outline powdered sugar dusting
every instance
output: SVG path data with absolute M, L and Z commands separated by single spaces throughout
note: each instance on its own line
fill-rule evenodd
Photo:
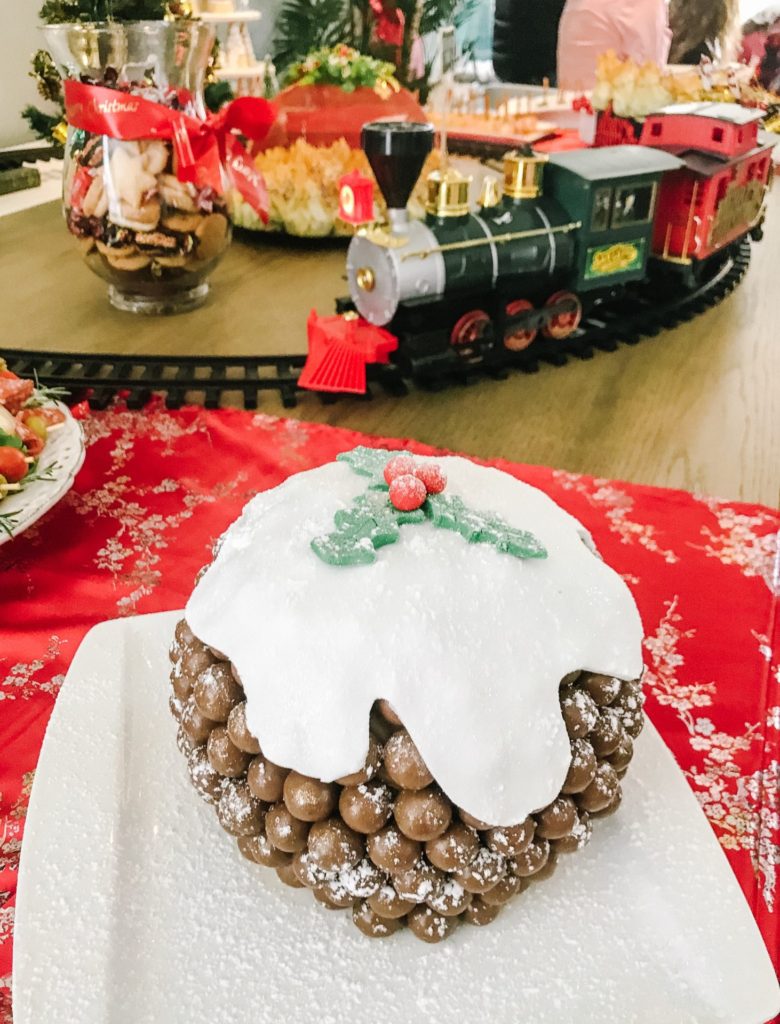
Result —
M 246 723 L 271 761 L 328 782 L 360 770 L 367 754 L 369 709 L 376 698 L 388 699 L 410 733 L 430 771 L 453 802 L 490 824 L 514 824 L 558 794 L 569 766 L 570 747 L 559 704 L 559 681 L 578 668 L 631 680 L 640 674 L 642 628 L 634 602 L 623 580 L 588 549 L 585 529 L 540 491 L 500 472 L 455 457 L 440 460 L 448 478 L 447 494 L 502 517 L 511 527 L 531 531 L 548 551 L 547 559 L 522 561 L 428 523 L 401 527 L 400 538 L 371 566 L 333 567 L 314 556 L 309 543 L 330 529 L 337 511 L 348 508 L 367 483 L 342 462 L 290 477 L 283 485 L 254 498 L 224 536 L 218 557 L 195 588 L 185 615 L 196 636 L 232 660 L 247 691 Z

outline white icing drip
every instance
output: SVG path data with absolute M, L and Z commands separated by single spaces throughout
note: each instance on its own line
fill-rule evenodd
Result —
M 570 747 L 560 711 L 558 689 L 562 677 L 577 668 L 630 680 L 640 675 L 642 629 L 636 606 L 623 580 L 588 549 L 585 529 L 542 492 L 500 472 L 455 457 L 438 459 L 448 479 L 447 491 L 477 510 L 496 512 L 512 525 L 533 532 L 549 550 L 547 559 L 522 561 L 428 523 L 402 527 L 399 542 L 379 549 L 374 565 L 340 568 L 325 564 L 311 552 L 310 539 L 333 529 L 333 515 L 366 489 L 367 481 L 340 462 L 291 477 L 281 486 L 256 496 L 222 538 L 217 558 L 195 588 L 185 612 L 188 623 L 199 639 L 231 658 L 247 695 L 246 723 L 271 761 L 328 782 L 360 770 L 367 755 L 369 710 L 376 698 L 387 698 L 405 724 L 431 772 L 451 800 L 481 820 L 500 825 L 515 824 L 556 797 L 569 767 Z

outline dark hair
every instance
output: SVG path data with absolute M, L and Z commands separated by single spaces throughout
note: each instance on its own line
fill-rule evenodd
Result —
M 727 58 L 733 55 L 738 39 L 739 0 L 671 0 L 669 10 L 670 25 L 673 37 L 670 58 L 671 63 L 697 62 L 700 57 L 712 52 L 718 47 Z

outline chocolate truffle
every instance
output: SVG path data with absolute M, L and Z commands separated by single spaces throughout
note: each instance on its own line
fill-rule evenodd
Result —
M 497 884 L 487 891 L 481 894 L 481 898 L 484 903 L 493 906 L 502 906 L 525 888 L 528 884 L 526 880 L 515 875 L 509 874 L 503 877 Z
M 235 679 L 229 665 L 225 663 L 217 663 L 206 668 L 197 676 L 193 688 L 193 694 L 196 704 L 203 715 L 216 722 L 225 722 L 234 706 L 243 699 L 243 690 Z
M 583 690 L 571 686 L 561 688 L 561 708 L 568 733 L 571 739 L 583 738 L 594 728 L 598 718 L 598 707 L 588 693 Z
M 427 905 L 435 912 L 447 917 L 459 916 L 472 901 L 472 894 L 468 892 L 454 879 L 448 879 L 442 883 L 437 892 L 426 900 Z
M 498 883 L 506 873 L 506 859 L 500 854 L 483 847 L 468 867 L 456 870 L 454 876 L 466 890 L 474 894 L 482 895 Z
M 491 825 L 480 820 L 467 812 L 461 808 L 458 808 L 458 814 L 461 820 L 467 825 L 477 830 L 482 831 L 490 829 Z
M 265 805 L 252 796 L 245 781 L 227 780 L 217 806 L 217 813 L 220 824 L 230 834 L 236 836 L 258 835 L 262 831 L 265 814 Z
M 363 857 L 364 845 L 361 836 L 350 828 L 339 818 L 334 817 L 322 822 L 316 822 L 311 826 L 308 837 L 308 850 L 310 859 L 316 866 L 327 871 L 336 871 L 355 864 Z
M 449 825 L 452 817 L 452 806 L 442 792 L 434 785 L 418 791 L 402 790 L 397 796 L 394 811 L 395 820 L 402 832 L 410 838 L 423 842 L 433 839 L 445 832 Z
M 312 822 L 326 819 L 330 816 L 336 805 L 337 799 L 337 787 L 298 773 L 291 770 L 284 781 L 283 790 L 284 803 L 292 815 L 303 821 Z
M 573 800 L 566 796 L 561 796 L 536 815 L 537 824 L 536 829 L 536 835 L 548 839 L 558 839 L 570 833 L 578 819 L 576 806 Z
M 396 872 L 412 867 L 419 858 L 421 851 L 421 844 L 414 840 L 410 839 L 401 832 L 394 823 L 390 823 L 384 828 L 370 836 L 366 840 L 368 856 L 374 864 L 385 871 Z
M 479 896 L 475 896 L 470 904 L 464 912 L 463 917 L 467 923 L 477 926 L 482 926 L 487 925 L 493 922 L 499 914 L 501 910 L 501 905 L 489 905 Z
M 503 827 L 497 827 L 487 830 L 484 836 L 485 843 L 490 850 L 508 857 L 514 856 L 524 851 L 531 842 L 535 834 L 536 824 L 533 817 L 529 816 L 522 823 Z
M 279 802 L 269 807 L 266 813 L 265 825 L 267 837 L 272 844 L 278 849 L 291 854 L 306 848 L 309 825 L 292 815 L 284 803 Z
M 284 782 L 289 770 L 280 767 L 260 754 L 250 761 L 247 773 L 247 782 L 254 796 L 268 803 L 275 803 L 282 799 Z
M 397 919 L 404 916 L 417 905 L 415 900 L 406 900 L 399 896 L 391 884 L 384 884 L 373 895 L 368 898 L 367 903 L 376 914 L 383 918 Z
M 597 764 L 597 759 L 592 746 L 587 740 L 582 738 L 571 740 L 572 760 L 562 788 L 562 793 L 569 794 L 581 792 L 592 782 L 596 772 Z
M 533 876 L 543 868 L 549 858 L 550 850 L 550 845 L 549 841 L 540 837 L 535 839 L 525 851 L 509 861 L 510 872 L 518 877 L 525 878 Z
M 389 788 L 377 779 L 355 786 L 351 786 L 343 789 L 339 798 L 339 810 L 343 819 L 349 827 L 360 833 L 369 834 L 379 831 L 387 822 L 392 812 L 392 797 Z
M 312 889 L 313 896 L 328 909 L 333 910 L 345 909 L 352 904 L 352 900 L 347 896 L 343 894 L 340 896 L 332 894 L 326 885 L 322 887 Z
M 205 744 L 214 726 L 213 722 L 202 715 L 191 696 L 183 705 L 180 720 L 182 729 L 191 741 L 196 745 Z
M 388 777 L 398 787 L 408 790 L 420 790 L 432 784 L 433 777 L 425 764 L 409 734 L 405 729 L 399 729 L 389 737 L 384 748 L 384 766 Z
M 425 858 L 421 857 L 412 867 L 392 875 L 391 881 L 396 891 L 401 898 L 418 902 L 422 902 L 436 895 L 439 891 L 445 880 L 444 874 L 430 864 Z
M 625 770 L 631 762 L 633 755 L 633 741 L 627 733 L 623 732 L 620 743 L 614 751 L 610 753 L 607 759 L 618 773 Z
M 292 863 L 292 855 L 275 848 L 263 832 L 258 835 L 244 838 L 242 849 L 245 856 L 248 854 L 252 856 L 255 862 L 265 867 L 276 868 Z
M 364 935 L 373 938 L 385 938 L 395 933 L 404 926 L 402 921 L 388 916 L 382 916 L 376 913 L 369 902 L 360 902 L 353 907 L 352 915 L 354 923 Z
M 460 822 L 453 822 L 443 834 L 427 842 L 425 848 L 427 858 L 434 866 L 444 871 L 453 871 L 460 868 L 464 868 L 471 864 L 479 852 L 481 845 L 477 833 L 471 828 Z
M 620 716 L 617 710 L 610 707 L 601 708 L 598 720 L 588 737 L 597 757 L 602 758 L 607 756 L 617 749 L 624 734 Z
M 241 701 L 232 708 L 227 719 L 227 729 L 232 742 L 241 750 L 247 753 L 255 755 L 260 753 L 260 746 L 258 741 L 249 731 L 246 721 L 246 701 Z
M 205 746 L 198 746 L 193 748 L 188 758 L 188 767 L 191 780 L 195 788 L 206 802 L 215 804 L 221 794 L 225 781 L 222 775 L 213 768 L 208 759 Z
M 224 776 L 232 778 L 240 776 L 247 770 L 251 757 L 233 744 L 224 725 L 217 725 L 212 730 L 208 738 L 207 747 L 208 758 L 213 768 Z
M 381 699 L 377 702 L 378 710 L 385 720 L 392 725 L 401 726 L 402 724 L 401 720 L 388 701 Z
M 598 812 L 610 805 L 619 789 L 619 780 L 614 768 L 606 762 L 602 762 L 598 766 L 594 779 L 584 791 L 576 796 L 577 803 L 580 809 L 590 812 Z
M 435 912 L 425 905 L 416 907 L 406 918 L 409 928 L 416 937 L 428 943 L 436 943 L 443 940 L 449 936 L 456 926 L 458 918 L 445 916 Z
M 294 870 L 292 863 L 287 863 L 276 868 L 277 875 L 282 883 L 292 888 L 304 888 L 304 883 L 301 882 Z
M 591 673 L 584 673 L 580 681 L 586 690 L 596 703 L 601 706 L 609 705 L 617 696 L 620 691 L 622 683 L 619 679 L 610 676 Z

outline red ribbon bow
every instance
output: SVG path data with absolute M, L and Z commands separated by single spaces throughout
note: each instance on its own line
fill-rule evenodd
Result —
M 135 95 L 67 79 L 64 83 L 65 113 L 69 124 L 84 131 L 123 140 L 161 139 L 171 141 L 174 147 L 176 176 L 180 181 L 193 183 L 200 188 L 210 187 L 219 194 L 224 190 L 221 169 L 223 165 L 231 183 L 266 223 L 268 218 L 268 195 L 264 180 L 252 163 L 236 132 L 254 141 L 262 141 L 276 118 L 275 108 L 267 100 L 251 97 L 240 97 L 203 121 Z

